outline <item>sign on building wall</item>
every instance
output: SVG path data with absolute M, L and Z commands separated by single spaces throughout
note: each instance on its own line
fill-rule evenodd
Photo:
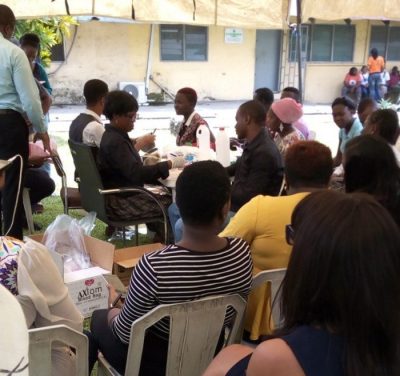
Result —
M 243 38 L 244 36 L 243 29 L 231 28 L 226 28 L 225 31 L 225 43 L 235 44 L 239 44 L 243 43 Z

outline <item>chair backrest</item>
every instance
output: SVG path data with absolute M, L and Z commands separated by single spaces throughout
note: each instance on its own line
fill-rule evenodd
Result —
M 271 282 L 271 296 L 272 312 L 272 316 L 275 326 L 275 328 L 279 328 L 282 320 L 281 316 L 280 305 L 280 300 L 281 292 L 280 288 L 281 284 L 286 272 L 286 268 L 281 268 L 279 269 L 275 269 L 259 272 L 253 279 L 252 289 L 264 284 Z
M 35 376 L 52 375 L 52 370 L 51 347 L 54 341 L 60 342 L 75 349 L 76 359 L 76 376 L 88 376 L 88 340 L 85 335 L 64 325 L 58 325 L 56 326 L 52 326 L 29 330 L 29 372 L 30 376 Z
M 82 143 L 77 143 L 70 140 L 68 141 L 75 166 L 79 176 L 79 184 L 82 207 L 88 212 L 92 211 L 96 212 L 97 216 L 100 220 L 107 221 L 107 219 L 104 196 L 100 194 L 100 190 L 104 189 L 94 156 L 92 149 L 93 148 Z
M 192 376 L 201 375 L 213 359 L 221 332 L 223 328 L 227 308 L 232 307 L 236 313 L 233 320 L 225 346 L 233 343 L 235 339 L 245 312 L 246 302 L 240 295 L 231 295 L 210 297 L 190 302 L 167 305 L 161 305 L 134 322 L 131 329 L 131 336 L 125 373 L 126 375 L 135 376 L 139 374 L 145 330 L 165 317 L 170 317 L 170 332 L 166 376 Z

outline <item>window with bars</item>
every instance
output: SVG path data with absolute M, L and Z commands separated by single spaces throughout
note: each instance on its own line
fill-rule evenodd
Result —
M 370 48 L 377 48 L 379 55 L 384 56 L 385 60 L 392 61 L 400 61 L 400 27 L 376 26 L 372 26 L 371 29 Z
M 353 61 L 354 44 L 355 36 L 355 29 L 354 25 L 326 25 L 313 25 L 302 25 L 302 50 L 307 61 L 316 62 L 339 62 L 337 61 L 349 62 Z M 290 61 L 295 61 L 297 57 L 297 36 L 296 31 L 292 30 L 290 33 L 290 52 L 289 57 Z
M 160 25 L 160 38 L 161 60 L 164 61 L 207 61 L 208 57 L 208 31 L 207 27 L 186 25 Z

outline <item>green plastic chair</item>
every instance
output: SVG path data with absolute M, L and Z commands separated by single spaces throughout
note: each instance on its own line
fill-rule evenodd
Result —
M 123 228 L 125 242 L 125 228 L 129 226 L 135 226 L 135 231 L 136 245 L 139 245 L 138 225 L 144 223 L 156 222 L 160 221 L 164 223 L 164 233 L 165 235 L 164 244 L 167 244 L 168 236 L 167 215 L 163 206 L 152 193 L 142 187 L 135 187 L 112 189 L 104 189 L 101 179 L 94 157 L 93 148 L 84 144 L 74 142 L 71 140 L 68 141 L 77 173 L 79 177 L 79 186 L 82 208 L 89 212 L 92 211 L 97 214 L 97 218 L 109 225 L 119 228 Z M 141 193 L 146 195 L 154 201 L 155 205 L 159 206 L 162 215 L 150 218 L 137 218 L 129 220 L 113 220 L 107 215 L 106 208 L 106 203 L 105 196 L 111 194 L 115 195 L 128 193 Z

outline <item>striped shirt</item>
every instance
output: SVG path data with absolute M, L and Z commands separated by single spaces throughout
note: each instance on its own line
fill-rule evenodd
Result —
M 131 324 L 137 319 L 141 317 L 157 306 L 163 304 L 171 304 L 194 300 L 210 296 L 232 294 L 238 293 L 246 299 L 250 290 L 252 281 L 252 270 L 253 266 L 249 246 L 246 242 L 238 238 L 227 238 L 227 246 L 219 251 L 211 252 L 196 252 L 174 245 L 170 245 L 160 250 L 144 255 L 136 266 L 131 279 L 127 297 L 121 311 L 115 318 L 112 324 L 113 333 L 124 343 L 129 344 Z M 164 319 L 155 325 L 156 332 L 168 339 L 169 327 L 169 319 Z M 233 310 L 229 309 L 224 323 L 228 324 L 233 314 Z

